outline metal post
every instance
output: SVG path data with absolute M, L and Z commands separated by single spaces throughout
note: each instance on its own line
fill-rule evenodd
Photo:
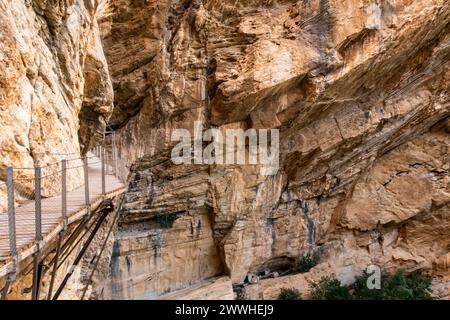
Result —
M 118 179 L 122 181 L 123 172 L 122 171 L 122 166 L 123 158 L 122 160 L 119 156 L 117 160 L 118 162 L 118 172 L 117 177 L 120 178 Z
M 88 160 L 87 156 L 84 156 L 83 159 L 84 178 L 85 192 L 85 204 L 87 209 L 87 213 L 89 213 L 90 208 L 89 189 L 89 185 L 88 166 Z
M 35 240 L 38 242 L 42 240 L 42 236 L 41 215 L 41 182 L 42 174 L 41 167 L 37 166 L 39 167 L 35 167 Z
M 8 224 L 9 242 L 10 254 L 13 258 L 13 264 L 12 269 L 8 274 L 6 278 L 6 282 L 2 292 L 1 300 L 6 300 L 9 289 L 11 284 L 15 280 L 16 274 L 17 253 L 16 236 L 15 210 L 14 203 L 14 186 L 13 171 L 13 167 L 7 167 L 7 184 L 8 220 Z
M 66 229 L 68 224 L 67 209 L 67 160 L 63 159 L 61 162 L 61 197 L 62 201 L 61 205 L 61 209 L 63 221 L 63 227 L 64 231 Z
M 117 176 L 117 158 L 116 141 L 116 136 L 114 131 L 112 134 L 112 161 L 113 175 L 116 176 Z
M 32 290 L 32 300 L 37 300 L 38 292 L 37 293 L 38 287 L 38 272 L 39 258 L 38 249 L 33 255 L 33 271 Z
M 9 235 L 9 241 L 10 255 L 14 257 L 17 255 L 16 236 L 15 212 L 14 203 L 14 188 L 13 171 L 13 167 L 7 167 L 7 186 L 8 208 L 8 213 Z
M 105 156 L 105 173 L 107 176 L 109 171 L 108 168 L 108 164 L 109 166 L 108 159 L 108 154 L 106 146 L 104 150 Z
M 39 293 L 40 273 L 41 269 L 39 264 L 40 256 L 40 241 L 42 240 L 41 207 L 41 180 L 42 176 L 41 167 L 37 166 L 35 169 L 35 230 L 36 250 L 33 255 L 33 271 L 32 294 L 32 300 L 37 300 Z
M 106 192 L 105 187 L 105 151 L 103 147 L 101 149 L 101 171 L 102 189 L 102 195 L 105 195 Z
M 11 282 L 7 280 L 3 289 L 2 290 L 1 300 L 7 300 L 7 296 Z

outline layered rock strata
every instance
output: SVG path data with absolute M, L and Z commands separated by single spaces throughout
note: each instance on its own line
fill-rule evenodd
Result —
M 431 271 L 437 277 L 447 274 L 450 187 L 449 174 L 449 33 L 450 9 L 447 1 L 342 1 L 326 0 L 304 1 L 137 1 L 119 0 L 114 3 L 115 14 L 101 22 L 105 49 L 115 89 L 115 108 L 110 124 L 117 130 L 121 155 L 127 155 L 131 170 L 130 183 L 117 240 L 112 272 L 116 297 L 154 297 L 213 275 L 227 274 L 235 285 L 244 282 L 249 273 L 286 270 L 297 257 L 309 252 L 320 252 L 319 270 L 325 274 L 335 275 L 344 283 L 349 283 L 370 263 L 390 270 L 403 267 L 409 270 Z M 171 135 L 175 129 L 185 128 L 193 132 L 194 121 L 201 121 L 205 128 L 276 128 L 280 130 L 280 170 L 276 176 L 262 176 L 257 165 L 175 165 L 170 161 Z M 278 292 L 266 295 L 263 289 L 253 297 L 273 298 Z M 284 283 L 281 277 L 270 281 Z

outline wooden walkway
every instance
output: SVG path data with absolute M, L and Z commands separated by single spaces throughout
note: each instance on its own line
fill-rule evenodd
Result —
M 33 253 L 35 242 L 35 218 L 34 201 L 31 201 L 21 206 L 16 208 L 15 212 L 18 261 L 22 260 Z M 101 164 L 98 158 L 95 157 L 90 160 L 93 164 L 89 164 L 88 168 L 89 178 L 89 192 L 91 211 L 95 210 L 104 199 L 113 197 L 125 191 L 125 185 L 119 179 L 112 175 L 105 175 L 105 195 L 102 195 L 102 187 Z M 42 230 L 43 240 L 40 244 L 41 248 L 52 241 L 63 228 L 63 222 L 61 210 L 61 195 L 42 199 Z M 84 185 L 76 189 L 67 193 L 67 214 L 69 224 L 75 222 L 85 215 L 86 211 L 85 200 L 85 190 Z M 7 271 L 8 260 L 11 260 L 9 248 L 8 215 L 5 213 L 0 215 L 0 277 L 4 275 Z

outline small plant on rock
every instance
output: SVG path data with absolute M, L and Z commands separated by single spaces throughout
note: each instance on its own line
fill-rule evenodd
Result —
M 360 277 L 358 277 L 352 287 L 356 299 L 363 300 L 427 300 L 431 299 L 430 290 L 431 279 L 423 276 L 417 273 L 406 275 L 404 270 L 401 269 L 394 274 L 384 273 L 382 274 L 381 289 L 369 289 L 367 285 L 367 281 L 370 276 L 365 270 Z
M 409 275 L 404 274 L 406 273 L 402 269 L 392 275 L 387 276 L 385 281 L 382 282 L 383 296 L 384 300 L 428 300 L 432 299 L 430 293 L 429 288 L 431 284 L 431 279 L 423 276 L 417 273 L 413 273 Z
M 317 282 L 311 282 L 309 283 L 311 290 L 310 295 L 312 300 L 351 300 L 352 298 L 349 289 L 341 284 L 339 280 L 328 277 L 323 277 Z
M 318 261 L 318 255 L 316 254 L 307 253 L 299 258 L 296 261 L 293 269 L 294 273 L 305 273 L 310 271 L 310 269 L 317 265 Z
M 280 293 L 278 297 L 278 300 L 301 300 L 301 294 L 297 289 L 293 288 L 282 288 Z

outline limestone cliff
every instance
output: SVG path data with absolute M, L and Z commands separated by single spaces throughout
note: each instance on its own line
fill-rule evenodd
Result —
M 388 270 L 404 267 L 408 270 L 434 271 L 435 276 L 448 276 L 450 183 L 449 176 L 449 39 L 450 6 L 447 0 L 398 1 L 354 0 L 269 1 L 185 0 L 132 1 L 118 0 L 114 2 L 114 14 L 101 22 L 103 42 L 115 90 L 115 107 L 110 123 L 117 130 L 121 154 L 127 156 L 132 171 L 112 258 L 112 282 L 109 295 L 116 298 L 154 297 L 169 291 L 185 288 L 208 277 L 225 274 L 236 284 L 244 281 L 247 274 L 282 269 L 297 257 L 311 251 L 320 252 L 320 264 L 309 273 L 334 274 L 347 284 L 369 264 L 376 264 Z M 258 166 L 176 165 L 170 161 L 171 133 L 178 128 L 193 130 L 193 121 L 201 121 L 205 128 L 280 128 L 280 172 L 275 176 L 261 176 Z M 261 298 L 275 297 L 280 286 L 268 285 L 249 286 L 248 295 Z M 283 277 L 269 281 L 283 283 Z

